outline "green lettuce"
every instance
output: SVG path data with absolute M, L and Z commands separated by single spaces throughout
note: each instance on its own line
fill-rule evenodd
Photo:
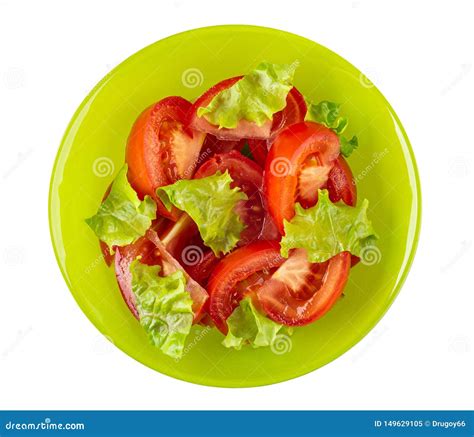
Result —
M 236 211 L 236 207 L 240 201 L 246 200 L 247 196 L 238 187 L 230 188 L 232 179 L 227 170 L 223 175 L 219 172 L 212 176 L 198 179 L 186 180 L 180 180 L 173 184 L 158 188 L 156 193 L 170 211 L 173 205 L 187 213 L 197 225 L 204 243 L 213 250 L 214 254 L 227 253 L 233 249 L 239 240 L 244 225 Z
M 179 270 L 168 276 L 159 276 L 160 266 L 150 266 L 140 263 L 137 258 L 130 264 L 130 271 L 132 275 L 132 290 L 135 296 L 140 322 L 146 332 L 151 343 L 167 355 L 173 358 L 178 359 L 182 357 L 186 339 L 191 329 L 193 319 L 192 300 L 186 289 L 186 279 L 183 271 Z
M 340 116 L 340 104 L 328 101 L 322 101 L 317 104 L 313 103 L 309 104 L 306 117 L 306 120 L 317 122 L 322 124 L 331 129 L 340 136 L 348 125 L 348 120 L 346 117 Z
M 285 220 L 284 224 L 285 234 L 281 241 L 281 255 L 288 258 L 289 251 L 294 248 L 306 249 L 309 262 L 323 262 L 343 251 L 347 251 L 356 256 L 361 256 L 366 247 L 373 246 L 378 237 L 373 228 L 371 221 L 367 217 L 368 202 L 366 198 L 359 207 L 350 207 L 342 203 L 335 204 L 330 201 L 327 190 L 318 190 L 318 203 L 313 207 L 305 209 L 299 204 L 295 205 L 295 217 L 289 222 Z
M 322 124 L 334 131 L 340 138 L 341 152 L 345 157 L 350 156 L 354 150 L 354 149 L 358 147 L 358 141 L 356 136 L 354 136 L 349 140 L 341 135 L 348 126 L 348 118 L 340 115 L 340 104 L 328 101 L 321 101 L 319 104 L 309 103 L 305 119 L 309 121 L 317 122 Z
M 253 348 L 271 346 L 274 342 L 279 332 L 283 326 L 271 320 L 264 315 L 257 311 L 252 302 L 251 298 L 247 297 L 240 301 L 239 305 L 227 319 L 228 333 L 222 343 L 225 347 L 240 350 L 243 344 L 250 344 Z
M 206 107 L 199 107 L 197 113 L 199 117 L 204 117 L 209 122 L 222 128 L 235 128 L 241 119 L 256 123 L 259 126 L 272 119 L 274 113 L 281 111 L 286 105 L 286 96 L 291 89 L 295 70 L 298 65 L 297 61 L 291 64 L 275 64 L 264 62 L 259 64 L 256 68 L 233 85 L 217 94 Z
M 156 205 L 153 199 L 149 196 L 145 196 L 144 200 L 140 201 L 136 193 L 128 182 L 127 175 L 127 164 L 118 173 L 111 187 L 110 193 L 100 206 L 96 214 L 85 221 L 101 241 L 105 242 L 109 247 L 118 246 L 123 246 L 133 242 L 143 235 L 151 225 L 152 220 L 156 218 Z
M 356 136 L 354 136 L 349 140 L 346 138 L 341 136 L 340 139 L 340 150 L 343 156 L 347 157 L 351 155 L 354 150 L 358 147 L 358 140 Z

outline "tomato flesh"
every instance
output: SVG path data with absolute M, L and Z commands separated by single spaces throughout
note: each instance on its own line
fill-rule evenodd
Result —
M 341 295 L 347 281 L 351 265 L 351 256 L 349 252 L 341 252 L 324 263 L 315 264 L 307 261 L 305 250 L 297 249 L 290 256 L 263 285 L 256 293 L 261 306 L 270 319 L 287 326 L 300 326 L 309 324 L 323 316 L 334 304 Z
M 156 188 L 172 183 L 179 179 L 192 177 L 195 169 L 195 164 L 198 158 L 205 136 L 204 134 L 190 129 L 186 126 L 186 118 L 192 104 L 181 97 L 167 97 L 146 109 L 138 118 L 132 128 L 126 147 L 126 161 L 128 165 L 128 177 L 132 186 L 142 199 L 146 194 L 152 196 L 157 203 L 158 211 L 161 215 L 175 220 L 177 216 L 177 210 L 170 213 L 156 196 Z
M 266 160 L 264 189 L 270 214 L 273 218 L 280 232 L 284 233 L 284 220 L 291 220 L 294 215 L 294 205 L 297 200 L 301 173 L 308 158 L 315 160 L 318 166 L 327 169 L 318 176 L 319 180 L 318 184 L 311 184 L 311 189 L 316 192 L 325 181 L 324 173 L 329 174 L 328 168 L 332 168 L 340 149 L 338 137 L 333 131 L 320 124 L 311 122 L 304 122 L 291 125 L 279 133 L 271 147 Z
M 255 274 L 261 273 L 266 274 L 271 270 L 281 265 L 285 260 L 280 254 L 280 250 L 279 243 L 275 241 L 259 241 L 247 245 L 236 250 L 225 257 L 220 261 L 214 269 L 209 280 L 208 287 L 208 291 L 210 296 L 209 309 L 209 314 L 220 331 L 226 334 L 228 329 L 226 321 L 236 307 L 246 291 L 249 287 L 238 285 L 243 281 L 247 280 Z M 254 285 L 257 280 L 254 276 L 251 285 Z

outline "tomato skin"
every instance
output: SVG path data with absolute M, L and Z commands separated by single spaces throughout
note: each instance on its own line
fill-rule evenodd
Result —
M 109 246 L 104 242 L 99 240 L 100 249 L 102 253 L 105 262 L 108 267 L 110 267 L 114 261 L 114 255 L 110 250 Z
M 273 274 L 272 278 L 266 281 L 256 294 L 262 308 L 269 318 L 278 323 L 288 326 L 302 326 L 313 322 L 327 313 L 341 295 L 347 281 L 351 265 L 351 256 L 349 252 L 341 252 L 329 260 L 319 288 L 310 296 L 306 295 L 306 298 L 296 295 L 284 278 L 278 278 L 279 269 Z M 280 269 L 284 268 L 284 263 Z
M 221 260 L 214 269 L 209 280 L 207 288 L 210 296 L 209 307 L 209 314 L 218 328 L 222 333 L 227 334 L 228 329 L 226 321 L 240 301 L 244 297 L 234 290 L 238 283 L 244 280 L 255 273 L 264 270 L 268 270 L 277 267 L 283 263 L 285 259 L 280 254 L 280 247 L 278 242 L 274 241 L 258 241 L 247 245 L 232 252 Z
M 157 203 L 158 212 L 165 217 L 176 220 L 178 214 L 175 209 L 170 213 L 157 197 L 155 192 L 158 187 L 172 183 L 181 178 L 192 178 L 194 164 L 197 159 L 205 137 L 202 133 L 193 131 L 186 126 L 186 118 L 192 104 L 181 97 L 174 96 L 165 98 L 147 108 L 138 118 L 133 126 L 127 142 L 126 153 L 126 161 L 128 165 L 128 179 L 132 186 L 142 199 L 146 194 L 152 196 Z
M 264 189 L 270 214 L 273 218 L 281 234 L 284 232 L 283 220 L 291 220 L 294 215 L 294 206 L 297 199 L 298 178 L 302 165 L 309 156 L 316 156 L 321 166 L 332 166 L 339 154 L 340 147 L 337 135 L 331 130 L 320 124 L 311 122 L 303 122 L 289 126 L 278 135 L 271 147 L 266 160 Z
M 351 170 L 346 160 L 340 155 L 335 162 L 334 165 L 329 174 L 327 185 L 329 197 L 332 202 L 335 203 L 341 200 L 349 206 L 355 206 L 357 202 L 357 187 Z

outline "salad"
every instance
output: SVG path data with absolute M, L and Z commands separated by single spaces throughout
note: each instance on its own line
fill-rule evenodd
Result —
M 165 354 L 177 359 L 181 358 L 193 324 L 213 326 L 223 334 L 222 346 L 232 348 L 271 346 L 281 332 L 312 323 L 326 314 L 341 297 L 351 269 L 375 242 L 377 236 L 367 215 L 368 201 L 357 202 L 356 185 L 346 158 L 358 147 L 357 138 L 345 135 L 348 119 L 340 113 L 340 105 L 329 101 L 309 102 L 292 83 L 299 63 L 281 64 L 262 62 L 246 75 L 225 79 L 212 87 L 192 103 L 179 96 L 166 97 L 144 110 L 134 124 L 127 142 L 125 163 L 106 192 L 96 214 L 85 221 L 98 238 L 106 263 L 113 267 L 125 303 L 146 332 L 150 342 Z

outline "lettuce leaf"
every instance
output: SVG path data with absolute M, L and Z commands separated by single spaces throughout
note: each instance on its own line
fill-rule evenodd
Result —
M 342 155 L 348 158 L 358 145 L 358 141 L 356 136 L 354 136 L 349 140 L 342 136 L 342 134 L 348 126 L 348 118 L 340 115 L 340 104 L 328 101 L 321 101 L 319 104 L 309 103 L 305 120 L 320 123 L 331 129 L 340 137 L 341 151 Z
M 193 319 L 192 300 L 189 294 L 185 289 L 186 281 L 184 274 L 180 269 L 167 276 L 159 276 L 160 266 L 150 266 L 140 263 L 137 258 L 130 264 L 130 270 L 132 277 L 132 290 L 135 296 L 140 322 L 146 332 L 151 343 L 167 355 L 173 358 L 178 359 L 182 357 L 186 339 L 191 329 Z
M 367 217 L 368 202 L 366 198 L 359 207 L 350 207 L 342 203 L 335 204 L 330 201 L 327 190 L 318 190 L 318 203 L 313 207 L 305 209 L 299 204 L 295 205 L 295 217 L 289 222 L 285 220 L 284 224 L 285 234 L 281 241 L 281 255 L 287 258 L 290 250 L 294 248 L 306 249 L 309 262 L 323 262 L 343 251 L 348 251 L 355 256 L 361 256 L 364 249 L 369 246 L 373 246 L 378 237 L 373 228 L 371 221 Z
M 222 343 L 225 347 L 240 350 L 243 344 L 250 344 L 253 348 L 271 346 L 274 342 L 279 332 L 283 326 L 271 320 L 264 315 L 257 311 L 252 302 L 251 298 L 247 297 L 240 301 L 239 305 L 227 319 L 228 333 Z
M 340 136 L 340 150 L 343 156 L 347 157 L 351 155 L 354 150 L 358 147 L 358 140 L 356 136 L 354 136 L 349 140 L 344 137 Z
M 156 218 L 156 205 L 153 199 L 149 196 L 145 196 L 144 200 L 140 201 L 136 193 L 128 182 L 127 175 L 127 165 L 124 165 L 117 174 L 107 198 L 103 201 L 95 215 L 85 220 L 88 225 L 95 233 L 100 240 L 104 242 L 111 248 L 114 246 L 123 246 L 132 243 L 145 234 L 147 230 L 151 225 L 152 220 Z
M 187 213 L 197 225 L 204 243 L 211 248 L 216 256 L 222 253 L 227 253 L 233 249 L 239 240 L 244 225 L 236 211 L 236 207 L 240 201 L 246 200 L 247 196 L 237 187 L 231 189 L 230 185 L 233 180 L 227 171 L 223 175 L 219 172 L 212 176 L 198 179 L 186 180 L 180 180 L 173 184 L 158 188 L 156 193 L 169 211 L 173 205 Z
M 305 119 L 311 121 L 320 123 L 333 130 L 338 135 L 342 134 L 347 126 L 348 122 L 347 118 L 339 115 L 340 111 L 340 104 L 328 101 L 322 101 L 317 104 L 313 103 L 309 104 Z
M 235 128 L 241 119 L 256 123 L 259 126 L 272 119 L 274 113 L 281 111 L 286 105 L 286 96 L 291 89 L 295 70 L 298 65 L 297 61 L 291 64 L 274 64 L 262 61 L 256 68 L 230 87 L 217 94 L 206 107 L 199 107 L 197 113 L 199 117 L 204 117 L 209 122 L 222 128 Z

